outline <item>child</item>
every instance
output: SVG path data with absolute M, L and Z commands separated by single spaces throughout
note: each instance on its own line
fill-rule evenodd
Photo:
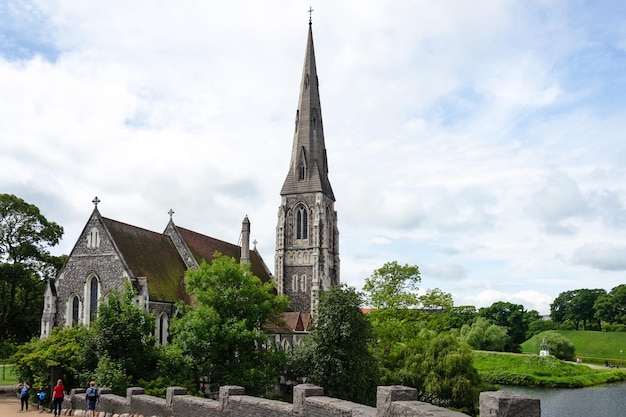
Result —
M 44 391 L 43 386 L 40 386 L 39 391 L 37 392 L 39 411 L 39 413 L 43 413 L 44 409 L 44 402 L 47 396 L 46 392 Z
M 88 415 L 91 417 L 95 417 L 95 410 L 96 404 L 99 399 L 99 394 L 98 390 L 95 386 L 95 381 L 91 381 L 89 387 L 86 391 L 86 399 L 88 406 Z

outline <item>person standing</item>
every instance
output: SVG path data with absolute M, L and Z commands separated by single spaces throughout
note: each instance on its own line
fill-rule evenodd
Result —
M 95 410 L 96 404 L 99 400 L 99 392 L 95 385 L 95 381 L 91 381 L 89 387 L 86 391 L 86 399 L 88 406 L 88 415 L 91 417 L 95 417 Z
M 47 396 L 47 395 L 45 391 L 41 385 L 37 393 L 38 403 L 39 413 L 43 413 L 44 409 L 44 402 Z
M 61 379 L 59 379 L 56 385 L 53 389 L 53 394 L 52 398 L 53 402 L 53 410 L 54 416 L 61 416 L 61 406 L 64 399 L 65 392 L 65 388 Z
M 26 380 L 18 385 L 18 387 L 20 395 L 21 409 L 20 411 L 28 410 L 29 390 L 30 388 Z

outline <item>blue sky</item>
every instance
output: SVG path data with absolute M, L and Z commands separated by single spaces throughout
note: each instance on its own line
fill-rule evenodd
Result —
M 103 216 L 157 231 L 164 230 L 171 207 L 177 224 L 236 244 L 244 215 L 252 221 L 252 237 L 272 270 L 279 194 L 289 163 L 293 127 L 306 38 L 309 5 L 313 7 L 313 27 L 330 172 L 339 220 L 342 281 L 361 289 L 366 276 L 389 260 L 420 266 L 423 289 L 437 287 L 453 294 L 456 305 L 486 306 L 500 300 L 515 302 L 545 314 L 559 292 L 580 288 L 612 288 L 626 281 L 626 3 L 618 1 L 435 1 L 361 1 L 357 6 L 328 1 L 306 3 L 272 0 L 264 2 L 162 1 L 52 2 L 0 0 L 0 167 L 0 192 L 13 193 L 40 207 L 46 217 L 64 226 L 66 235 L 54 253 L 69 253 L 93 208 L 91 201 L 97 194 Z

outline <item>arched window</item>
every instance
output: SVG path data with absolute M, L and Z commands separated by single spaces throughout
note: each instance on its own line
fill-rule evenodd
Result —
M 308 239 L 308 215 L 307 210 L 303 207 L 297 208 L 296 219 L 296 239 Z
M 305 165 L 303 161 L 301 161 L 299 166 L 298 173 L 298 179 L 299 181 L 303 181 L 305 178 Z
M 294 292 L 294 293 L 298 291 L 298 275 L 296 274 L 295 273 L 292 277 L 292 292 Z
M 300 277 L 300 288 L 302 292 L 306 292 L 307 290 L 307 276 L 308 275 L 304 274 Z
M 159 317 L 157 324 L 158 328 L 157 329 L 158 334 L 157 335 L 157 341 L 159 345 L 167 345 L 169 336 L 169 322 L 167 314 L 162 313 Z
M 80 302 L 78 296 L 74 295 L 72 299 L 72 317 L 71 326 L 73 327 L 79 323 Z
M 89 323 L 95 320 L 97 316 L 98 303 L 99 293 L 99 285 L 97 277 L 94 276 L 90 278 L 88 283 L 89 289 Z

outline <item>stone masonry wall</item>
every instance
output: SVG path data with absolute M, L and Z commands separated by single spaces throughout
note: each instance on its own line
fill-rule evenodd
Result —
M 377 387 L 377 407 L 370 407 L 347 401 L 324 396 L 323 388 L 309 384 L 302 384 L 294 387 L 293 404 L 245 395 L 244 388 L 236 386 L 220 386 L 219 401 L 187 395 L 186 388 L 172 387 L 167 389 L 166 399 L 145 395 L 144 389 L 139 387 L 128 388 L 126 398 L 112 394 L 110 389 L 102 388 L 97 411 L 115 417 L 124 414 L 132 414 L 136 416 L 183 417 L 355 417 L 395 417 L 408 416 L 467 417 L 467 415 L 417 401 L 417 389 L 401 386 L 391 386 Z M 480 396 L 480 416 L 485 417 L 540 417 L 540 404 L 538 399 L 500 392 L 483 392 Z M 63 403 L 65 415 L 86 416 L 85 389 L 73 389 L 70 394 L 70 398 Z

